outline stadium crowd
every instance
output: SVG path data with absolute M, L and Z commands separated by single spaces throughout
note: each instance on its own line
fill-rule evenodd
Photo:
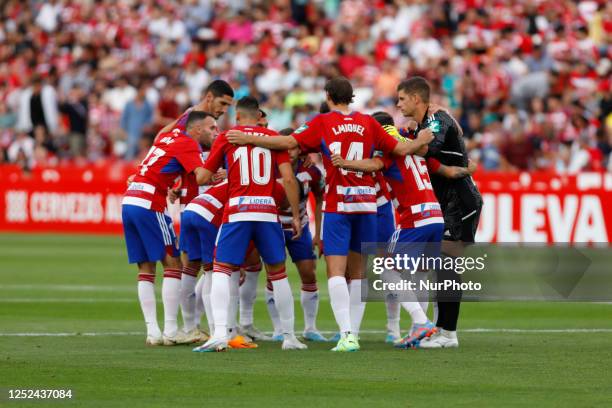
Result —
M 612 170 L 612 81 L 612 3 L 604 0 L 542 0 L 538 1 L 484 0 L 430 1 L 420 0 L 370 1 L 160 0 L 66 0 L 30 1 L 8 0 L 0 5 L 0 162 L 17 163 L 24 168 L 72 161 L 77 163 L 142 159 L 157 131 L 191 105 L 197 103 L 205 86 L 215 77 L 229 81 L 238 99 L 249 94 L 261 100 L 271 127 L 278 130 L 303 123 L 318 110 L 326 78 L 340 74 L 349 77 L 355 88 L 354 109 L 369 113 L 383 109 L 392 114 L 400 124 L 405 123 L 395 107 L 396 85 L 408 75 L 421 75 L 431 80 L 437 95 L 436 102 L 449 107 L 463 127 L 471 154 L 484 170 L 543 170 L 572 173 L 583 170 Z M 232 121 L 232 115 L 225 115 L 221 126 L 226 129 Z

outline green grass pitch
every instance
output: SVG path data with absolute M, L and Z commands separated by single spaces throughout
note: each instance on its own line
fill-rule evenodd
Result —
M 339 354 L 330 352 L 331 343 L 310 344 L 305 352 L 282 352 L 279 343 L 260 343 L 260 349 L 208 354 L 191 353 L 191 347 L 144 348 L 144 325 L 137 300 L 135 267 L 128 265 L 121 237 L 1 234 L 0 239 L 0 390 L 0 406 L 29 406 L 154 407 L 191 406 L 221 407 L 274 406 L 350 407 L 464 406 L 612 406 L 612 305 L 581 303 L 469 303 L 462 306 L 460 349 L 398 351 L 384 344 L 385 311 L 383 303 L 368 304 L 363 324 L 362 352 Z M 8 388 L 39 388 L 72 389 L 74 398 L 69 401 L 7 401 Z M 320 330 L 331 332 L 335 327 L 327 295 L 323 266 L 320 262 L 318 272 L 322 300 L 318 323 Z M 257 325 L 264 330 L 272 330 L 260 295 L 255 309 Z M 301 309 L 296 301 L 296 330 L 302 331 Z M 295 269 L 288 267 L 296 295 L 299 289 Z M 596 332 L 581 332 L 576 329 L 604 329 Z M 53 333 L 68 333 L 64 336 L 49 336 Z M 410 319 L 402 314 L 404 324 Z

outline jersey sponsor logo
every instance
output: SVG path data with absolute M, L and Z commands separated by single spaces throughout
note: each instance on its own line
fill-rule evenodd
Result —
M 332 127 L 332 131 L 334 135 L 338 135 L 341 133 L 356 133 L 362 136 L 364 135 L 365 127 L 361 125 L 352 123 L 348 123 Z

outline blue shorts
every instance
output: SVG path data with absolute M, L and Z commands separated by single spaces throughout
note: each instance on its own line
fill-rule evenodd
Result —
M 174 257 L 178 257 L 178 251 L 176 245 L 176 237 L 171 218 L 162 213 L 132 205 L 122 205 L 122 217 L 125 240 L 128 254 L 129 263 L 154 262 L 160 261 L 168 255 Z
M 436 223 L 414 228 L 402 229 L 401 228 L 396 230 L 389 241 L 388 248 L 388 252 L 392 254 L 400 253 L 406 254 L 410 257 L 419 257 L 423 255 L 427 257 L 435 257 L 439 256 L 444 227 L 444 223 Z
M 179 243 L 181 251 L 187 253 L 189 261 L 193 261 L 200 260 L 204 263 L 213 263 L 215 244 L 218 232 L 218 228 L 201 216 L 195 212 L 189 211 L 183 211 L 181 218 L 181 229 Z
M 312 236 L 309 227 L 308 223 L 302 228 L 302 235 L 296 240 L 292 240 L 293 231 L 283 230 L 287 249 L 291 258 L 294 263 L 304 260 L 315 260 L 316 258 L 315 254 L 312 248 Z
M 280 223 L 276 222 L 250 221 L 236 221 L 222 224 L 218 235 L 215 261 L 232 265 L 242 265 L 245 259 L 248 246 L 250 241 L 253 240 L 255 246 L 266 264 L 272 265 L 284 262 L 286 257 L 284 235 Z
M 377 208 L 377 243 L 387 243 L 395 231 L 396 230 L 395 221 L 395 214 L 393 206 L 391 202 L 387 202 L 387 203 Z
M 364 242 L 374 242 L 376 232 L 377 214 L 352 214 L 330 213 L 323 213 L 322 237 L 324 254 L 327 256 L 339 255 L 337 256 L 347 256 L 349 251 L 360 253 L 362 252 L 361 245 Z

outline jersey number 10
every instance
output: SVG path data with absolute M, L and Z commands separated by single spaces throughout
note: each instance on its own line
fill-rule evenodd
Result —
M 249 185 L 251 182 L 251 176 L 254 183 L 260 185 L 266 185 L 270 180 L 272 165 L 272 160 L 270 150 L 259 147 L 254 147 L 250 152 L 250 161 L 249 158 L 249 152 L 247 146 L 241 146 L 235 150 L 233 155 L 234 161 L 238 161 L 239 164 L 241 185 Z

